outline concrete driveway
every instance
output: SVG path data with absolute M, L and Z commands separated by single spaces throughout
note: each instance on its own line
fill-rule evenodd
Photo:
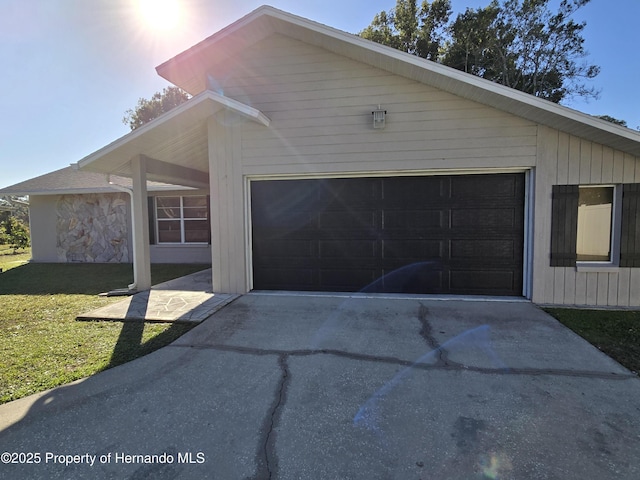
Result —
M 527 302 L 436 301 L 416 298 L 272 295 L 256 293 L 240 297 L 170 346 L 138 360 L 76 383 L 0 407 L 0 452 L 5 452 L 0 469 L 0 478 L 261 479 L 635 479 L 640 478 L 640 383 L 635 376 Z

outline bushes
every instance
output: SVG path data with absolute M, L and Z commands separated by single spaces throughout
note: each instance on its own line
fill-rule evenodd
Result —
M 14 249 L 14 253 L 17 253 L 17 250 L 26 248 L 30 246 L 30 237 L 29 228 L 21 221 L 14 217 L 10 216 L 5 220 L 0 223 L 0 244 L 10 245 Z

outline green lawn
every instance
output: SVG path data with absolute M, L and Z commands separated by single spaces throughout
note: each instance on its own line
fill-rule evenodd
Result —
M 127 286 L 133 281 L 132 265 L 110 264 L 106 265 L 86 264 L 24 264 L 8 269 L 3 262 L 7 256 L 0 256 L 0 266 L 4 271 L 0 276 L 0 404 L 88 376 L 146 354 L 169 343 L 191 329 L 191 325 L 108 322 L 79 322 L 74 319 L 79 314 L 121 300 L 117 297 L 98 297 L 98 293 Z M 155 284 L 207 268 L 201 265 L 152 265 L 152 279 Z
M 589 310 L 558 308 L 546 308 L 545 310 L 566 326 L 584 338 L 592 344 L 627 368 L 634 372 L 640 372 L 640 311 Z
M 31 257 L 31 249 L 20 249 L 17 254 L 14 254 L 14 249 L 5 245 L 0 245 L 0 271 L 5 271 L 9 269 L 14 268 L 18 266 L 23 265 L 29 261 Z

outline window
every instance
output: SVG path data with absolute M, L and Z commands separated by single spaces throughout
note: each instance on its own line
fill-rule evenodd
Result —
M 158 244 L 167 243 L 208 243 L 209 239 L 208 202 L 206 196 L 169 196 L 155 198 L 155 207 L 157 230 L 157 240 Z
M 579 188 L 578 203 L 576 257 L 576 261 L 607 262 L 612 261 L 612 223 L 614 211 L 614 186 L 588 186 Z
M 629 242 L 640 219 L 640 210 L 636 206 L 637 202 L 634 196 L 638 186 L 634 184 L 622 185 L 595 185 L 591 186 L 565 185 L 553 185 L 551 244 L 551 266 L 575 266 L 589 268 L 628 266 L 636 266 L 640 245 Z

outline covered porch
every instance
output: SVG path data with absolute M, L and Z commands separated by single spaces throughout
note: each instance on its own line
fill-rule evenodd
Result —
M 228 225 L 245 219 L 238 219 L 229 214 L 229 198 L 234 199 L 238 193 L 232 184 L 234 144 L 239 138 L 238 130 L 246 122 L 254 122 L 268 128 L 270 120 L 259 110 L 209 90 L 206 90 L 178 107 L 108 145 L 78 162 L 78 168 L 84 170 L 132 178 L 132 189 L 125 188 L 131 199 L 134 281 L 129 290 L 144 291 L 151 289 L 150 258 L 150 237 L 147 181 L 155 181 L 208 190 L 210 194 L 211 262 L 211 290 L 215 292 L 242 293 L 247 290 L 242 280 L 231 274 L 223 277 L 222 272 L 229 272 L 229 268 L 224 268 L 223 262 L 230 262 L 229 246 L 241 239 L 228 240 L 222 232 L 230 231 Z M 241 249 L 245 241 L 240 241 Z

